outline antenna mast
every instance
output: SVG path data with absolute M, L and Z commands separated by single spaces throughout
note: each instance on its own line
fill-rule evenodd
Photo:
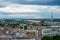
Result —
M 51 12 L 51 21 L 53 21 L 53 12 Z

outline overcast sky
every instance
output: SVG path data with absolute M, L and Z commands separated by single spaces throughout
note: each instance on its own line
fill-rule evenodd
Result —
M 36 19 L 47 18 L 51 18 L 51 13 L 53 13 L 53 18 L 60 18 L 60 0 L 0 0 L 0 19 L 6 19 L 17 18 L 30 19 Z

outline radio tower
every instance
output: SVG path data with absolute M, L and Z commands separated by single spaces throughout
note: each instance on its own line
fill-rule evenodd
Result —
M 53 23 L 53 12 L 51 12 L 51 20 Z

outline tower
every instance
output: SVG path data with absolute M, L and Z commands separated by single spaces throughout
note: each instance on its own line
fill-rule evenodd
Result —
M 51 12 L 51 21 L 53 21 L 53 12 Z

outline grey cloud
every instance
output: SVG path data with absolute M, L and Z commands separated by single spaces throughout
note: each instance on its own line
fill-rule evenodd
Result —
M 38 5 L 60 5 L 60 0 L 0 0 L 0 2 L 8 2 L 20 4 L 27 4 Z

